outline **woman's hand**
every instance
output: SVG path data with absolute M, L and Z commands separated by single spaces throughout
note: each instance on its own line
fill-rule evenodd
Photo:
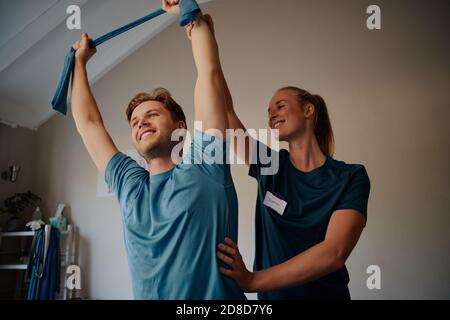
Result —
M 76 51 L 75 56 L 75 60 L 85 65 L 97 51 L 95 48 L 91 48 L 90 49 L 89 44 L 91 40 L 87 34 L 83 32 L 81 39 L 73 44 L 73 49 Z
M 253 292 L 254 273 L 248 271 L 244 263 L 238 247 L 230 238 L 225 238 L 225 243 L 221 243 L 217 246 L 220 251 L 217 252 L 217 257 L 226 264 L 232 268 L 230 269 L 220 268 L 220 272 L 225 275 L 235 280 L 238 284 L 241 289 L 245 292 Z
M 176 16 L 177 18 L 180 14 L 179 0 L 162 0 L 162 9 L 169 13 L 170 14 Z

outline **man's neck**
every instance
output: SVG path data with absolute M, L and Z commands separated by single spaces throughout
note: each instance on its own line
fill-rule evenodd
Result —
M 166 156 L 168 157 L 160 157 L 148 160 L 147 159 L 148 170 L 150 173 L 150 175 L 157 175 L 168 171 L 174 168 L 175 166 L 170 156 Z

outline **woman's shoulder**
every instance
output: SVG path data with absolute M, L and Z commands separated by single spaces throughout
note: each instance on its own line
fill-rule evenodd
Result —
M 328 157 L 330 165 L 331 168 L 338 173 L 342 175 L 355 176 L 355 175 L 361 178 L 367 178 L 368 180 L 368 174 L 365 165 L 360 163 L 348 163 L 344 161 L 340 160 L 338 160 L 332 157 Z

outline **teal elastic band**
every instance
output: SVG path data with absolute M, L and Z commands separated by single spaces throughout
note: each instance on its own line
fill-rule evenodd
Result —
M 51 103 L 54 110 L 66 115 L 67 113 L 67 107 L 68 91 L 73 70 L 75 55 L 75 51 L 72 47 L 67 55 L 66 54 L 64 65 L 60 79 L 58 83 L 56 91 Z M 95 48 L 107 41 L 142 24 L 155 18 L 165 13 L 164 9 L 158 9 L 150 14 L 117 29 L 107 34 L 106 34 L 95 40 L 90 42 L 89 47 Z M 181 27 L 184 27 L 196 19 L 197 15 L 201 12 L 200 8 L 195 0 L 180 0 L 180 19 L 179 23 Z

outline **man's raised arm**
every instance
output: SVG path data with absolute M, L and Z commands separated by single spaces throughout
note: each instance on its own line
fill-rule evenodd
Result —
M 213 32 L 208 24 L 208 17 L 199 15 L 195 22 L 191 23 L 187 28 L 188 35 L 192 42 L 192 49 L 198 75 L 195 90 L 194 105 L 195 103 L 195 121 L 201 121 L 203 131 L 210 129 L 217 129 L 221 139 L 226 139 L 225 133 L 228 126 L 227 115 L 227 110 L 220 63 L 218 46 Z M 163 4 L 163 9 L 177 17 L 179 14 L 179 0 L 162 0 Z
M 71 107 L 74 120 L 78 131 L 89 153 L 100 173 L 104 175 L 106 167 L 113 156 L 118 151 L 107 131 L 104 126 L 102 118 L 92 93 L 89 85 L 86 67 L 88 60 L 95 54 L 96 50 L 89 48 L 89 39 L 87 34 L 83 34 L 81 40 L 76 42 L 73 46 L 76 51 L 72 84 L 71 101 Z

